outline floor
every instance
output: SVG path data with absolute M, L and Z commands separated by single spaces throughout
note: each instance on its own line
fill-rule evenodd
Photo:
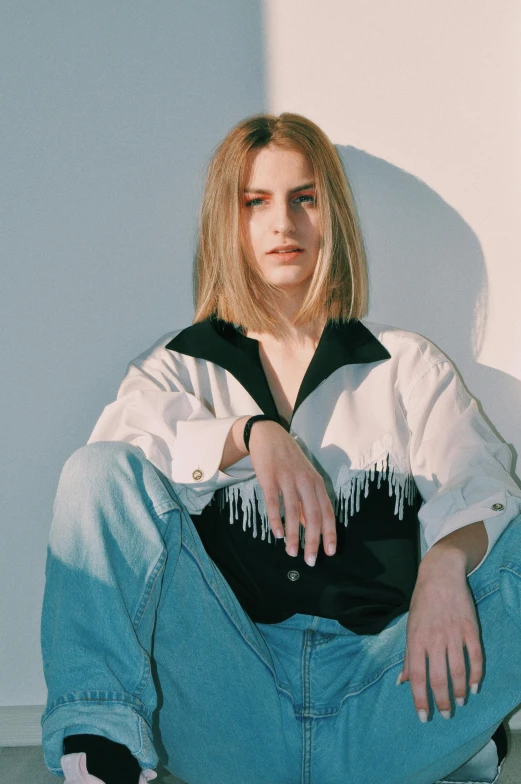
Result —
M 0 748 L 0 784 L 7 784 L 12 782 L 18 784 L 58 784 L 62 779 L 51 774 L 45 767 L 43 760 L 41 747 L 18 747 L 14 748 Z M 521 731 L 512 731 L 507 727 L 509 751 L 502 768 L 501 774 L 496 784 L 521 784 Z M 164 771 L 158 770 L 158 777 L 154 780 L 154 784 L 184 784 L 180 780 Z

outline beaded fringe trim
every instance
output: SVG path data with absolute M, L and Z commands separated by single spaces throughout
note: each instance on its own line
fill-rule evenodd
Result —
M 342 466 L 339 473 L 335 490 L 337 497 L 335 513 L 343 514 L 344 525 L 347 527 L 348 518 L 360 510 L 360 502 L 362 490 L 365 498 L 369 493 L 370 482 L 377 478 L 377 488 L 380 489 L 382 482 L 387 479 L 390 497 L 395 496 L 395 504 L 394 513 L 401 521 L 403 517 L 405 499 L 411 506 L 414 502 L 417 490 L 413 475 L 400 472 L 396 464 L 390 464 L 390 455 L 386 454 L 374 463 L 369 470 L 358 471 L 354 472 Z
M 371 482 L 377 479 L 377 488 L 380 489 L 382 482 L 388 481 L 389 497 L 396 496 L 394 514 L 403 519 L 405 500 L 411 506 L 414 502 L 417 491 L 413 476 L 399 471 L 398 466 L 391 462 L 390 455 L 386 454 L 380 458 L 368 469 L 354 471 L 342 465 L 335 488 L 336 499 L 334 507 L 335 515 L 347 527 L 349 518 L 359 511 L 362 492 L 364 497 L 368 496 Z M 242 504 L 243 515 L 242 524 L 243 530 L 252 529 L 253 537 L 257 537 L 259 532 L 258 525 L 259 521 L 262 541 L 267 537 L 270 543 L 272 535 L 262 490 L 256 477 L 249 480 L 222 488 L 217 493 L 219 505 L 221 509 L 228 503 L 230 512 L 230 524 L 239 519 L 239 497 Z M 300 545 L 305 548 L 305 528 L 301 523 L 299 534 Z M 285 516 L 282 498 L 279 507 L 281 516 Z M 258 516 L 256 512 L 256 504 L 258 508 Z

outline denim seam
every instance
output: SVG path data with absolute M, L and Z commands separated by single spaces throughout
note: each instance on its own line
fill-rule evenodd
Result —
M 172 499 L 169 499 L 157 504 L 150 506 L 146 506 L 148 512 L 153 515 L 160 517 L 167 513 L 179 508 L 179 505 L 175 503 Z
M 479 593 L 473 596 L 476 604 L 477 604 L 485 598 L 490 595 L 496 592 L 500 589 L 500 585 L 498 579 L 492 583 L 490 583 L 483 587 Z
M 150 679 L 151 675 L 150 661 L 149 657 L 143 649 L 142 655 L 143 661 L 143 665 L 140 679 L 136 686 L 134 687 L 133 692 L 140 698 Z
M 500 566 L 500 571 L 510 571 L 514 573 L 517 577 L 521 578 L 521 569 L 519 565 L 513 562 L 508 562 Z
M 151 572 L 144 590 L 141 601 L 137 609 L 132 622 L 135 631 L 137 631 L 143 619 L 144 614 L 151 596 L 157 578 L 163 569 L 166 559 L 166 549 L 164 546 L 158 557 L 155 565 Z
M 111 692 L 86 692 L 85 696 L 78 697 L 74 696 L 68 698 L 62 695 L 55 700 L 42 715 L 41 720 L 42 725 L 54 712 L 60 708 L 72 705 L 76 703 L 97 703 L 101 705 L 105 703 L 124 705 L 132 710 L 150 726 L 152 719 L 152 713 L 143 703 L 136 698 L 121 696 L 115 698 L 109 696 Z M 99 696 L 106 693 L 107 696 Z
M 139 607 L 133 624 L 136 634 L 143 619 L 152 595 L 154 587 L 158 579 L 163 573 L 163 568 L 166 561 L 167 552 L 165 547 L 160 554 L 148 581 Z M 144 650 L 143 655 L 143 670 L 139 681 L 134 690 L 137 696 L 141 695 L 149 682 L 151 677 L 150 657 Z
M 158 604 L 158 612 L 159 610 L 159 602 L 161 601 L 163 593 L 167 594 L 171 583 L 174 578 L 182 545 L 182 537 L 181 535 L 179 548 L 176 547 L 176 561 L 172 565 L 170 579 L 168 583 L 163 585 Z M 171 529 L 172 525 L 170 519 L 174 512 L 179 512 L 179 509 L 176 508 L 169 510 L 169 517 L 166 523 L 166 530 Z M 169 560 L 172 562 L 174 555 L 172 550 L 169 550 L 168 545 L 165 544 L 166 555 L 165 564 Z
M 386 671 L 405 660 L 405 655 L 400 655 L 393 660 L 378 672 L 374 677 L 372 676 L 366 680 L 357 685 L 354 690 L 346 692 L 340 702 L 340 706 L 348 698 L 356 695 L 372 685 L 384 675 Z
M 302 756 L 302 781 L 308 782 L 310 779 L 314 754 L 313 733 L 313 719 L 310 715 L 313 711 L 313 707 L 311 703 L 311 661 L 313 650 L 313 640 L 314 632 L 309 630 L 304 632 L 304 645 L 302 659 L 302 684 L 303 688 L 301 717 L 303 722 L 302 733 L 302 743 L 303 747 Z
M 196 563 L 204 580 L 219 602 L 227 615 L 235 624 L 238 627 L 241 634 L 250 644 L 254 644 L 252 640 L 246 636 L 238 626 L 238 617 L 232 617 L 232 608 L 230 608 L 225 604 L 221 595 L 217 587 L 216 587 L 208 580 L 207 575 L 202 565 L 198 554 L 193 552 L 184 539 L 181 541 L 181 547 L 184 547 L 194 560 Z M 212 560 L 212 566 L 216 566 L 215 565 Z
M 330 642 L 338 637 L 338 635 L 334 634 L 330 634 L 325 637 L 325 638 L 314 641 L 314 646 L 317 647 L 329 644 Z

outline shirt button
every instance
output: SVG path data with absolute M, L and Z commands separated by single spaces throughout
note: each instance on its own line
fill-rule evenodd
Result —
M 288 580 L 289 578 L 291 581 L 295 581 L 299 579 L 300 575 L 298 571 L 296 570 L 292 570 L 287 573 Z
M 499 511 L 504 510 L 505 506 L 503 504 L 499 503 L 494 503 L 491 508 L 495 511 Z
M 203 478 L 204 474 L 203 473 L 200 469 L 197 469 L 193 471 L 192 476 L 194 480 L 199 481 Z

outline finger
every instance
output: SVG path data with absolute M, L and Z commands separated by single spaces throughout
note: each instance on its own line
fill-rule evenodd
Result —
M 468 633 L 465 638 L 465 645 L 468 652 L 470 663 L 469 685 L 471 686 L 476 683 L 476 691 L 483 676 L 483 653 L 477 625 L 475 633 Z
M 275 480 L 267 479 L 262 487 L 267 516 L 269 524 L 275 536 L 278 538 L 284 537 L 284 531 L 280 514 L 280 493 L 278 485 Z
M 315 491 L 320 507 L 322 522 L 322 538 L 324 550 L 328 555 L 334 555 L 337 545 L 337 535 L 336 520 L 332 505 L 324 485 L 322 478 L 319 481 L 315 486 Z
M 309 475 L 303 475 L 297 481 L 298 492 L 301 499 L 306 524 L 305 543 L 305 549 L 304 556 L 306 561 L 311 567 L 315 563 L 320 543 L 321 525 L 322 519 L 320 506 L 316 494 L 314 485 L 310 483 Z
M 300 515 L 300 500 L 291 476 L 283 484 L 281 481 L 281 490 L 283 497 L 285 528 L 286 552 L 290 555 L 294 556 L 298 555 L 299 543 Z
M 430 685 L 433 692 L 435 703 L 444 719 L 449 719 L 451 707 L 449 697 L 448 673 L 447 658 L 447 650 L 446 643 L 439 642 L 428 648 L 429 666 L 429 675 Z
M 427 720 L 429 709 L 427 696 L 426 675 L 426 652 L 422 646 L 418 645 L 408 644 L 408 662 L 409 680 L 415 708 L 422 722 Z M 423 717 L 420 712 L 423 712 Z
M 466 674 L 466 668 L 463 648 L 463 644 L 459 644 L 454 643 L 448 647 L 447 655 L 453 692 L 456 702 L 459 706 L 463 705 L 467 693 Z M 450 705 L 443 706 L 443 710 L 450 710 Z M 440 704 L 437 708 L 441 709 Z

